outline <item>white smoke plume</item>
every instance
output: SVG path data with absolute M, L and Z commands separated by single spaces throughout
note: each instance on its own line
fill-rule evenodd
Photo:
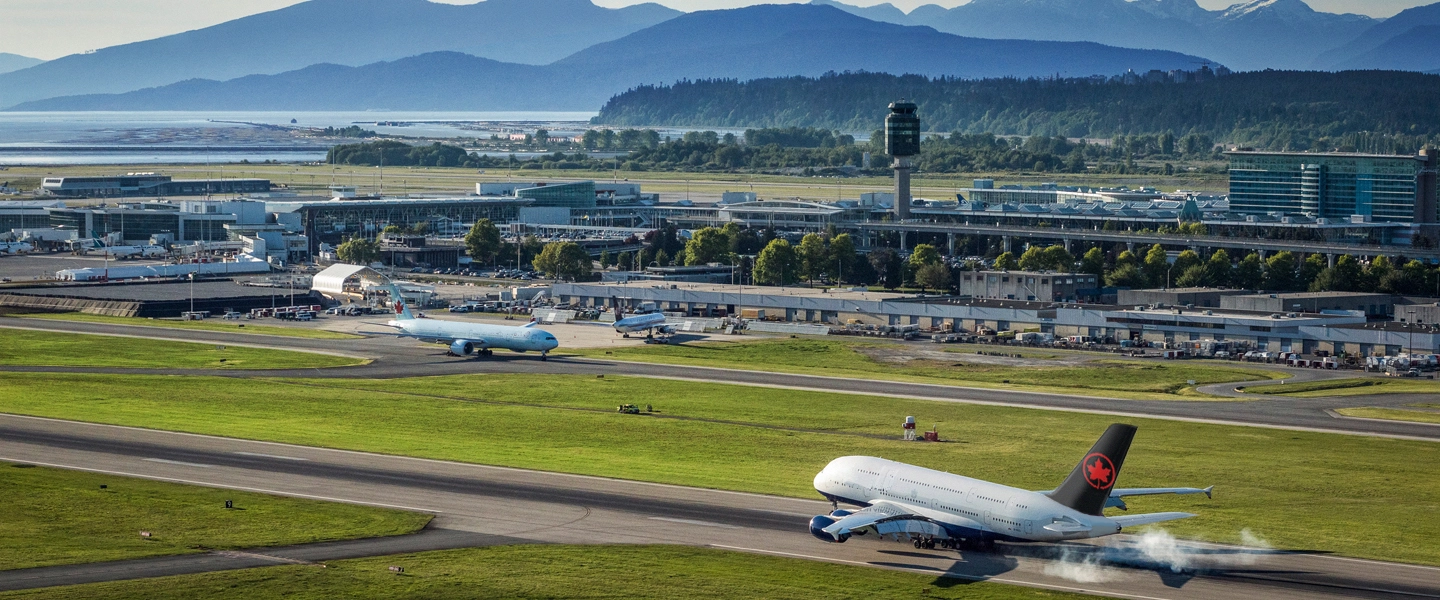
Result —
M 1103 566 L 1101 555 L 1088 549 L 1082 549 L 1069 545 L 1065 545 L 1060 548 L 1059 556 L 1052 562 L 1048 562 L 1043 569 L 1044 574 L 1079 583 L 1100 583 L 1114 580 L 1119 574 L 1112 569 Z

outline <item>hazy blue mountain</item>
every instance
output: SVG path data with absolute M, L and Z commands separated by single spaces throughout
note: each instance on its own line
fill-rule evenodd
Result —
M 1435 51 L 1434 40 L 1423 39 L 1424 28 L 1440 26 L 1440 3 L 1408 9 L 1367 29 L 1360 35 L 1348 43 L 1324 53 L 1317 59 L 1313 66 L 1322 69 L 1401 69 L 1411 68 L 1402 65 L 1423 65 L 1426 69 L 1440 67 L 1440 54 Z M 1412 47 L 1402 47 L 1409 39 L 1419 43 Z M 1399 49 L 1400 55 L 1391 54 Z
M 1237 70 L 1272 69 L 1308 68 L 1321 53 L 1351 41 L 1378 21 L 1365 16 L 1316 12 L 1302 0 L 1248 0 L 1221 11 L 1206 10 L 1194 0 L 976 0 L 948 10 L 929 4 L 906 15 L 909 24 L 930 26 L 944 32 L 982 38 L 1076 41 L 1091 41 L 1119 47 L 1162 49 L 1205 56 Z M 859 10 L 871 12 L 858 14 L 883 14 L 886 4 Z
M 599 73 L 624 73 L 628 83 L 654 83 L 689 78 L 751 78 L 790 75 L 817 75 L 830 71 L 864 71 L 938 76 L 979 77 L 1115 74 L 1131 69 L 1138 71 L 1199 66 L 1205 59 L 1173 52 L 1124 49 L 1089 43 L 1069 43 L 969 38 L 941 33 L 931 28 L 874 22 L 829 6 L 809 4 L 785 4 L 689 13 L 614 41 L 598 44 L 554 64 Z
M 891 4 L 880 4 L 868 7 L 860 7 L 842 3 L 835 0 L 811 0 L 810 4 L 834 7 L 841 10 L 870 20 L 905 25 L 911 25 L 915 24 L 907 13 Z M 940 8 L 934 5 L 927 5 L 932 7 Z
M 252 74 L 275 74 L 322 63 L 357 66 L 438 51 L 454 51 L 513 63 L 546 64 L 599 42 L 615 39 L 681 14 L 654 3 L 616 9 L 601 8 L 586 0 L 489 0 L 469 5 L 440 4 L 422 0 L 311 0 L 293 6 L 171 36 L 102 49 L 91 54 L 73 55 L 0 76 L 0 106 L 64 95 L 123 92 L 196 78 L 226 80 Z
M 867 20 L 831 7 L 810 5 L 762 5 L 738 9 L 690 13 L 611 42 L 596 45 L 545 67 L 507 63 L 446 52 L 363 66 L 318 65 L 277 75 L 249 76 L 222 82 L 197 80 L 116 95 L 71 96 L 20 104 L 15 110 L 190 110 L 213 109 L 294 110 L 385 109 L 408 110 L 595 110 L 612 96 L 637 85 L 705 78 L 749 79 L 768 76 L 819 75 L 832 71 L 863 71 L 974 78 L 1005 77 L 1077 76 L 1192 67 L 1205 59 L 1171 52 L 1114 48 L 1097 44 L 963 38 L 920 27 L 909 27 Z
M 252 75 L 223 82 L 197 79 L 120 94 L 81 95 L 36 101 L 20 105 L 17 109 L 69 111 L 106 110 L 448 110 L 475 109 L 515 110 L 524 108 L 593 110 L 598 103 L 571 98 L 597 95 L 593 92 L 547 89 L 554 84 L 549 67 L 500 62 L 453 52 L 436 52 L 399 60 L 354 67 L 326 63 L 275 75 Z
M 1440 67 L 1440 25 L 1421 25 L 1410 29 L 1357 56 L 1351 57 L 1347 60 L 1334 66 L 1335 70 L 1379 69 L 1388 70 L 1427 71 Z
M 42 60 L 15 54 L 0 52 L 0 74 L 11 72 L 30 67 L 45 62 Z

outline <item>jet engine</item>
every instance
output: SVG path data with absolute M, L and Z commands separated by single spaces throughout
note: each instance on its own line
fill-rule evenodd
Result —
M 837 537 L 823 530 L 835 523 L 838 519 L 825 515 L 819 515 L 812 518 L 809 525 L 810 533 L 815 537 L 823 541 L 831 543 L 843 543 L 849 539 L 850 533 L 842 534 Z M 842 518 L 847 515 L 838 515 Z M 844 511 L 835 511 L 838 512 L 846 512 Z
M 450 352 L 458 356 L 468 356 L 474 353 L 476 346 L 474 342 L 467 340 L 457 340 L 450 345 Z

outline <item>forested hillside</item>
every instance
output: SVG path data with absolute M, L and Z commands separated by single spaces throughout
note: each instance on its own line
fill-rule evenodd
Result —
M 917 102 L 926 131 L 1099 138 L 1143 134 L 1205 135 L 1213 140 L 1274 149 L 1339 149 L 1378 152 L 1412 152 L 1427 142 L 1440 141 L 1440 76 L 1389 71 L 1311 72 L 1261 71 L 1185 83 L 1098 81 L 1090 79 L 993 79 L 971 80 L 865 73 L 829 74 L 819 77 L 684 81 L 668 86 L 640 86 L 609 100 L 594 121 L 599 124 L 630 126 L 805 127 L 869 132 L 882 126 L 888 103 L 903 97 Z

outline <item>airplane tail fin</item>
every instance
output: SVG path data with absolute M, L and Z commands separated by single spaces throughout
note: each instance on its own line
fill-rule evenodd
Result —
M 1089 515 L 1101 515 L 1111 492 L 1114 487 L 1134 436 L 1137 430 L 1135 426 L 1124 424 L 1112 424 L 1075 468 L 1060 487 L 1049 494 L 1050 498 L 1063 505 Z
M 397 320 L 411 320 L 415 318 L 411 312 L 397 286 L 392 283 L 389 286 L 391 298 L 394 303 L 394 309 Z

